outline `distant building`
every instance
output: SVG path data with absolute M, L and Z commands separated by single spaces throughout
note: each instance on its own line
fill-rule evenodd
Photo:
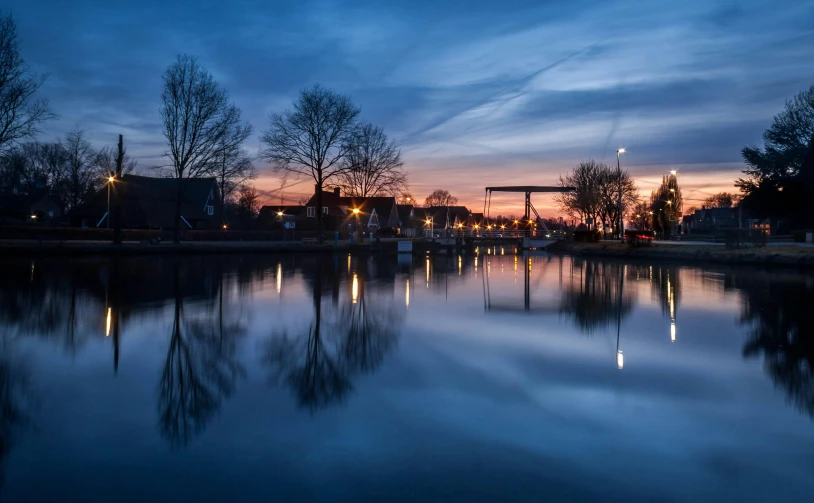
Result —
M 157 229 L 174 229 L 175 221 L 179 178 L 158 178 L 133 175 L 124 175 L 121 179 L 114 182 L 111 188 L 111 208 L 118 196 L 121 206 L 122 228 Z M 184 178 L 181 183 L 181 229 L 216 229 L 222 226 L 223 210 L 220 203 L 219 188 L 214 178 Z M 85 227 L 102 227 L 107 225 L 108 211 L 108 187 L 106 185 L 93 195 L 88 202 L 72 211 L 70 215 L 73 224 Z
M 21 195 L 3 194 L 0 197 L 0 219 L 8 223 L 36 221 L 41 222 L 50 222 L 58 220 L 62 216 L 59 204 L 48 194 Z
M 322 191 L 322 212 L 325 217 L 326 229 L 354 232 L 358 221 L 359 231 L 374 233 L 386 230 L 397 232 L 401 225 L 396 197 L 358 197 L 342 196 L 338 188 L 331 191 Z M 305 205 L 305 214 L 299 217 L 316 221 L 317 197 L 315 193 Z
M 699 210 L 697 210 L 691 215 L 685 215 L 682 219 L 682 225 L 685 232 L 709 232 L 729 228 L 736 228 L 739 226 L 738 217 L 738 207 L 720 208 L 711 208 L 703 207 Z

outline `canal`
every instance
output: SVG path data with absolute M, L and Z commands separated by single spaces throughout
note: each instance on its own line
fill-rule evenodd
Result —
M 236 255 L 232 256 L 1 260 L 0 273 L 0 501 L 174 501 L 808 501 L 814 491 L 814 275 L 794 271 L 676 266 L 661 262 L 625 262 L 540 254 L 519 256 L 495 246 L 467 256 Z

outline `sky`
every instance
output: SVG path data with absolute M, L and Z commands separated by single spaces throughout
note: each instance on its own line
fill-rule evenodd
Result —
M 626 148 L 621 160 L 647 195 L 672 168 L 678 171 L 686 206 L 700 205 L 702 198 L 722 190 L 732 191 L 742 168 L 740 148 L 761 143 L 761 135 L 788 98 L 814 84 L 814 0 L 733 1 L 523 1 L 359 0 L 279 2 L 236 0 L 230 2 L 8 0 L 4 4 L 16 17 L 23 55 L 34 70 L 51 74 L 41 91 L 61 118 L 45 125 L 40 139 L 52 141 L 78 125 L 98 147 L 115 144 L 119 133 L 142 170 L 167 162 L 158 113 L 162 73 L 179 53 L 194 55 L 226 89 L 256 131 L 246 147 L 255 156 L 270 113 L 288 110 L 301 89 L 317 83 L 350 96 L 361 108 L 361 118 L 379 125 L 401 146 L 412 194 L 420 200 L 436 188 L 446 189 L 471 208 L 482 208 L 485 186 L 519 184 L 549 185 L 586 158 L 614 164 L 616 148 Z M 267 202 L 280 202 L 280 178 L 261 160 L 255 162 L 261 174 L 256 183 Z M 285 204 L 293 204 L 313 192 L 312 181 L 301 178 L 282 192 Z M 491 212 L 522 213 L 522 194 L 493 197 Z M 551 195 L 533 199 L 539 210 L 552 214 Z

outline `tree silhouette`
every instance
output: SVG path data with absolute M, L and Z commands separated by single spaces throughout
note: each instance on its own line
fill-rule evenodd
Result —
M 745 293 L 741 322 L 749 325 L 748 337 L 743 350 L 744 358 L 757 358 L 763 355 L 764 367 L 777 387 L 784 390 L 788 399 L 799 410 L 814 418 L 814 313 L 805 299 L 814 298 L 814 286 L 805 283 L 805 279 L 797 278 L 787 281 L 775 280 L 771 274 L 752 274 L 742 276 L 734 275 L 728 279 Z
M 632 289 L 620 290 L 620 284 L 621 276 L 624 272 L 624 264 L 594 261 L 581 261 L 574 259 L 574 267 L 582 273 L 576 277 L 578 284 L 564 285 L 560 308 L 560 312 L 571 318 L 579 329 L 588 334 L 598 329 L 605 328 L 618 321 L 619 316 L 625 317 L 632 311 L 633 305 Z
M 230 344 L 225 344 L 221 332 L 207 321 L 195 320 L 188 323 L 184 318 L 183 300 L 180 290 L 180 273 L 176 270 L 175 276 L 176 294 L 173 325 L 169 348 L 159 386 L 159 429 L 173 447 L 184 447 L 198 434 L 204 430 L 207 424 L 217 412 L 223 399 L 229 398 L 234 391 L 237 378 L 245 375 L 245 370 L 236 358 L 236 349 L 233 337 Z
M 316 273 L 310 282 L 313 289 L 314 318 L 304 335 L 291 337 L 285 329 L 273 334 L 266 347 L 262 362 L 271 368 L 269 383 L 273 385 L 285 385 L 291 388 L 299 406 L 312 412 L 342 402 L 353 389 L 352 378 L 361 373 L 372 373 L 383 362 L 385 354 L 395 346 L 401 317 L 392 306 L 373 306 L 365 294 L 364 280 L 357 278 L 359 285 L 355 302 L 345 298 L 335 306 L 323 306 L 323 294 L 325 278 L 336 287 L 329 289 L 335 292 L 338 288 L 339 276 L 336 270 L 329 270 L 323 260 L 319 260 L 315 267 Z
M 22 431 L 29 427 L 31 422 L 26 409 L 33 402 L 29 376 L 29 368 L 17 352 L 13 342 L 6 333 L 0 336 L 0 488 L 4 481 L 4 467 L 5 459 L 13 446 L 14 438 Z

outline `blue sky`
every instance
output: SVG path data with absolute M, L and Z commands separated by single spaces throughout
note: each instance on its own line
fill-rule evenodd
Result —
M 179 52 L 195 55 L 230 92 L 258 133 L 266 127 L 268 113 L 287 109 L 301 88 L 318 83 L 349 95 L 362 107 L 362 117 L 381 125 L 402 147 L 414 195 L 421 198 L 435 188 L 446 188 L 472 206 L 480 206 L 484 186 L 515 182 L 549 184 L 579 161 L 590 158 L 612 163 L 617 146 L 628 150 L 623 159 L 647 193 L 667 170 L 679 169 L 689 204 L 719 189 L 730 189 L 741 168 L 739 149 L 745 145 L 759 143 L 761 134 L 788 97 L 814 84 L 814 1 L 775 1 L 592 2 L 490 1 L 375 1 L 221 2 L 11 0 L 4 3 L 16 17 L 24 55 L 33 68 L 51 75 L 43 90 L 61 119 L 45 126 L 44 139 L 56 138 L 78 124 L 99 145 L 114 144 L 120 132 L 143 168 L 160 163 L 164 147 L 158 116 L 161 73 Z M 257 184 L 268 192 L 280 186 L 276 176 L 259 161 L 263 175 Z M 286 198 L 293 202 L 311 189 L 309 181 L 286 190 Z M 496 199 L 492 206 L 517 209 L 521 201 Z M 253 154 L 258 147 L 256 134 L 248 146 Z

